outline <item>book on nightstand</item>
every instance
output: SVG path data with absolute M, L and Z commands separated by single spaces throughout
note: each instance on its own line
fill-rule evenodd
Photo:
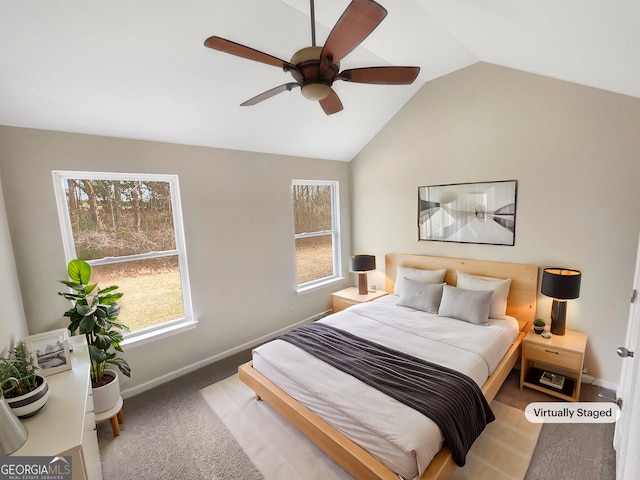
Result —
M 562 389 L 565 381 L 565 377 L 564 376 L 545 371 L 540 378 L 540 383 L 558 389 Z

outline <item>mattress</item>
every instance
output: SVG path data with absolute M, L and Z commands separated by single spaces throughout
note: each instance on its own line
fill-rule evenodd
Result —
M 443 445 L 443 437 L 437 425 L 424 415 L 282 340 L 274 340 L 253 350 L 253 367 L 301 403 L 376 457 L 389 468 L 407 480 L 419 477 Z M 371 302 L 359 304 L 325 318 L 320 321 L 380 344 L 462 372 L 481 386 L 491 374 L 518 335 L 518 323 L 514 318 L 490 319 L 488 326 L 482 326 L 397 305 L 398 296 L 390 295 Z

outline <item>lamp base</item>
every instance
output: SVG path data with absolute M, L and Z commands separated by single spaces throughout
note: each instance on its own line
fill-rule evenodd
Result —
M 554 299 L 552 303 L 551 318 L 551 325 L 550 330 L 553 335 L 565 335 L 566 325 L 566 301 L 561 301 Z
M 368 294 L 368 289 L 367 274 L 361 271 L 358 275 L 358 279 L 359 295 L 364 295 Z

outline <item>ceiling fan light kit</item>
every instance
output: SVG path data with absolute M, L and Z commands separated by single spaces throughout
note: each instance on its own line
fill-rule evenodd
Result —
M 254 105 L 285 91 L 290 91 L 296 87 L 300 87 L 304 98 L 318 102 L 328 116 L 343 110 L 342 103 L 332 87 L 334 81 L 339 80 L 360 83 L 395 85 L 411 84 L 419 73 L 421 67 L 369 67 L 350 69 L 340 72 L 340 61 L 361 43 L 379 24 L 388 13 L 381 5 L 371 0 L 353 0 L 344 12 L 328 36 L 324 46 L 315 46 L 315 13 L 314 0 L 310 0 L 312 46 L 301 49 L 294 53 L 289 62 L 257 50 L 217 36 L 210 37 L 203 43 L 206 47 L 251 60 L 282 68 L 286 72 L 290 73 L 295 81 L 272 88 L 242 103 L 242 106 Z
M 310 46 L 297 51 L 291 58 L 290 64 L 296 65 L 297 69 L 291 72 L 293 77 L 300 82 L 302 95 L 306 98 L 313 101 L 318 101 L 323 100 L 329 96 L 331 92 L 331 87 L 329 83 L 321 80 L 314 81 L 314 80 L 307 81 L 306 79 L 314 79 L 319 77 L 318 72 L 322 50 L 324 48 L 317 46 Z M 339 62 L 334 65 L 336 72 L 339 68 Z
M 302 85 L 301 91 L 304 97 L 310 100 L 315 101 L 319 101 L 323 100 L 327 98 L 331 92 L 331 88 L 329 85 L 322 83 L 310 83 L 312 84 Z

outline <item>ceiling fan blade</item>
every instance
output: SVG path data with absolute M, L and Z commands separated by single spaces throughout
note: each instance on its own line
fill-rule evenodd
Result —
M 331 89 L 330 94 L 324 99 L 319 102 L 322 108 L 327 115 L 333 114 L 343 110 L 343 105 L 339 98 L 333 89 Z
M 331 64 L 336 64 L 356 47 L 377 27 L 387 14 L 387 11 L 379 4 L 371 0 L 353 0 L 344 12 L 333 28 L 326 41 L 320 56 L 321 61 L 320 65 L 322 69 Z
M 215 36 L 211 36 L 203 43 L 206 47 L 221 51 L 233 55 L 270 65 L 282 68 L 287 71 L 294 69 L 295 71 L 297 67 L 289 62 L 257 50 L 223 38 Z
M 291 82 L 273 88 L 262 93 L 242 103 L 241 106 L 251 106 L 263 101 L 285 91 L 290 91 L 294 88 L 299 86 L 299 84 L 295 82 Z
M 411 84 L 417 77 L 420 71 L 420 67 L 406 67 L 385 66 L 381 67 L 372 67 L 351 69 L 341 72 L 335 79 L 359 83 L 378 84 Z

